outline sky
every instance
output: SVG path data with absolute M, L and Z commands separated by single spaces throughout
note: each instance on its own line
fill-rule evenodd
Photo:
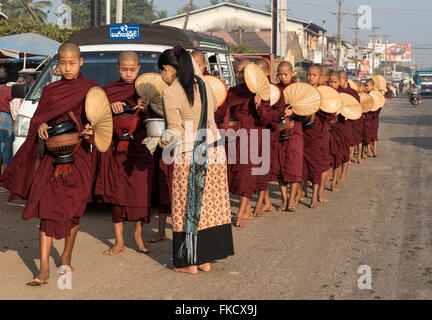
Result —
M 370 6 L 372 10 L 372 27 L 379 27 L 375 34 L 382 35 L 389 35 L 389 43 L 411 43 L 413 47 L 413 56 L 415 64 L 421 67 L 432 67 L 432 39 L 428 36 L 432 26 L 432 0 L 343 0 L 342 12 L 347 13 L 356 13 L 359 6 L 364 5 Z M 313 22 L 319 25 L 325 20 L 328 33 L 337 35 L 337 17 L 331 13 L 337 11 L 337 0 L 299 0 L 297 1 L 287 1 L 288 16 Z M 174 15 L 179 8 L 187 4 L 189 0 L 153 0 L 157 10 L 167 10 L 169 16 Z M 349 29 L 355 27 L 355 21 L 353 15 L 344 15 L 342 22 L 342 39 L 353 42 L 355 37 L 354 30 Z M 242 0 L 249 3 L 251 7 L 266 11 L 266 4 L 270 4 L 270 0 Z M 373 30 L 360 30 L 359 36 L 362 45 L 366 45 Z M 201 7 L 210 6 L 210 0 L 194 0 L 193 3 Z M 52 0 L 53 4 L 52 13 L 56 8 L 60 4 L 60 0 Z M 57 18 L 50 12 L 49 17 L 49 22 L 56 22 Z M 112 6 L 116 0 L 112 0 Z

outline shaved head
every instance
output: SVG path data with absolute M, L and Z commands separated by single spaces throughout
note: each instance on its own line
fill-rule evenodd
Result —
M 245 66 L 251 63 L 251 61 L 246 59 L 243 59 L 239 61 L 236 66 L 235 72 L 238 83 L 240 84 L 244 83 L 244 70 Z
M 207 62 L 205 58 L 204 52 L 197 50 L 191 52 L 191 57 L 192 55 L 193 60 L 197 65 L 199 69 L 201 74 L 204 74 L 207 68 Z
M 344 71 L 339 71 L 341 81 L 342 80 L 348 80 L 348 76 L 346 72 Z
M 59 56 L 67 52 L 71 52 L 76 54 L 79 59 L 81 56 L 81 54 L 80 49 L 78 45 L 72 42 L 65 42 L 60 46 L 58 50 L 58 54 Z
M 239 61 L 237 65 L 237 70 L 241 69 L 239 68 L 244 68 L 247 64 L 251 63 L 251 61 L 246 59 L 243 59 Z
M 256 61 L 256 65 L 267 75 L 271 74 L 270 73 L 270 66 L 269 62 L 265 59 L 260 59 Z
M 322 71 L 322 75 L 325 77 L 329 77 L 331 72 L 331 71 L 330 67 L 326 66 L 321 66 Z
M 200 59 L 203 62 L 205 62 L 205 57 L 203 52 L 198 50 L 195 50 L 191 52 L 192 57 L 196 60 L 196 59 Z
M 282 68 L 287 68 L 290 69 L 288 70 L 292 72 L 293 71 L 293 67 L 291 63 L 287 61 L 282 61 L 278 66 L 278 70 L 280 70 Z
M 139 63 L 139 57 L 137 53 L 133 51 L 122 51 L 118 56 L 118 65 L 120 65 L 120 63 L 124 61 L 133 62 Z

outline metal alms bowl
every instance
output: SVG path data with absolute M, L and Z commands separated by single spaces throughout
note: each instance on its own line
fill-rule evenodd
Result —
M 160 118 L 149 118 L 143 121 L 146 126 L 146 132 L 148 137 L 161 137 L 163 132 L 167 129 L 166 128 L 165 120 Z

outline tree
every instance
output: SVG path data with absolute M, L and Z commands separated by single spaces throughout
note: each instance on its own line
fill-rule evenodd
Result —
M 161 19 L 169 17 L 168 16 L 168 11 L 166 10 L 160 10 L 155 12 L 157 17 L 157 19 Z
M 185 5 L 179 9 L 177 10 L 176 14 L 180 14 L 187 13 L 188 9 L 188 4 Z M 200 9 L 200 7 L 196 5 L 192 4 L 191 8 L 191 12 L 192 11 L 199 9 Z
M 3 10 L 6 15 L 10 18 L 20 18 L 24 20 L 24 21 L 29 20 L 34 20 L 34 19 L 22 2 L 21 0 L 8 0 L 3 6 Z M 44 1 L 24 0 L 27 4 L 30 9 L 40 21 L 45 22 L 47 18 L 47 13 L 45 10 L 53 6 L 52 5 L 51 1 Z
M 13 18 L 8 20 L 0 20 L 0 37 L 17 34 L 33 32 L 46 37 L 57 41 L 61 43 L 68 41 L 70 37 L 77 29 L 61 29 L 56 25 L 50 23 L 46 24 L 39 21 L 29 20 L 25 21 L 19 18 Z
M 258 51 L 250 47 L 249 45 L 241 44 L 237 46 L 231 45 L 233 44 L 228 44 L 229 52 L 232 53 L 258 53 Z

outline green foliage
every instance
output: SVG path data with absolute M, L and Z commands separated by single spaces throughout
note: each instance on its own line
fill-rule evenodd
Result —
M 231 53 L 260 53 L 256 50 L 255 50 L 248 45 L 242 44 L 238 46 L 233 46 L 235 45 L 228 44 L 230 54 Z
M 305 71 L 299 71 L 301 72 L 296 72 L 295 76 L 293 78 L 294 81 L 303 82 L 307 82 L 307 72 Z
M 177 10 L 176 14 L 180 14 L 187 13 L 188 8 L 189 4 L 187 4 L 185 5 L 179 9 Z M 192 11 L 199 9 L 200 9 L 200 7 L 196 5 L 192 4 L 191 8 L 191 12 Z
M 10 18 L 20 18 L 25 21 L 30 20 L 34 20 L 34 19 L 27 9 L 20 0 L 8 0 L 5 2 L 3 2 L 3 6 L 2 11 Z M 30 9 L 40 21 L 45 22 L 47 18 L 47 14 L 46 9 L 51 8 L 52 4 L 51 1 L 44 1 L 26 0 L 27 4 Z
M 75 28 L 70 30 L 66 29 L 60 29 L 57 25 L 51 24 L 45 24 L 34 20 L 24 21 L 22 19 L 16 18 L 14 19 L 4 20 L 0 20 L 0 37 L 17 34 L 26 33 L 32 32 L 46 37 L 57 41 L 61 43 L 68 41 L 70 37 L 77 29 Z

